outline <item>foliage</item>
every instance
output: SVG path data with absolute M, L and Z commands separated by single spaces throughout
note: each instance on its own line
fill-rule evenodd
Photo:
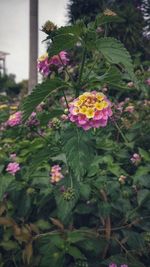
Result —
M 52 75 L 45 80 L 34 89 L 31 94 L 25 98 L 21 106 L 23 114 L 23 122 L 13 127 L 8 127 L 6 122 L 11 112 L 7 106 L 1 106 L 1 122 L 0 186 L 0 266 L 7 267 L 23 266 L 38 267 L 74 267 L 81 266 L 92 267 L 107 266 L 114 261 L 117 265 L 126 264 L 130 267 L 147 267 L 149 263 L 150 252 L 149 193 L 150 186 L 149 177 L 150 164 L 149 145 L 150 141 L 149 116 L 148 85 L 149 72 L 144 72 L 142 68 L 135 72 L 130 55 L 121 42 L 114 38 L 101 36 L 96 30 L 98 17 L 95 22 L 87 26 L 81 21 L 73 25 L 56 29 L 46 37 L 51 41 L 48 50 L 50 58 L 63 49 L 67 50 L 71 64 L 62 66 L 60 73 L 54 68 Z M 68 105 L 71 97 L 76 98 L 85 92 L 96 91 L 105 93 L 112 103 L 113 115 L 106 127 L 85 131 L 66 119 Z M 20 170 L 14 175 L 7 173 L 6 169 L 9 162 L 16 162 L 20 164 Z M 62 176 L 59 176 L 57 171 L 52 173 L 57 182 L 51 183 L 52 168 L 55 164 L 62 172 Z
M 150 8 L 149 1 L 143 0 L 135 1 L 137 0 L 121 1 L 117 0 L 113 1 L 109 0 L 105 1 L 92 0 L 94 1 L 87 0 L 86 3 L 82 0 L 70 0 L 68 6 L 68 14 L 69 22 L 73 23 L 78 20 L 84 18 L 85 22 L 88 23 L 94 20 L 97 15 L 104 11 L 108 9 L 113 11 L 120 17 L 122 18 L 121 23 L 122 24 L 118 24 L 119 20 L 117 21 L 117 17 L 113 16 L 114 22 L 116 21 L 117 23 L 111 24 L 111 20 L 107 25 L 102 25 L 102 28 L 106 35 L 112 36 L 118 39 L 123 42 L 126 48 L 136 57 L 140 57 L 140 59 L 145 60 L 149 57 L 149 45 L 147 41 L 148 36 L 149 32 L 149 16 L 148 16 Z M 111 17 L 107 14 L 108 19 Z

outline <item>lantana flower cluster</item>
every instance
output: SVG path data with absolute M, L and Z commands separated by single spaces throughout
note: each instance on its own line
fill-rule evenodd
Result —
M 93 91 L 91 92 L 86 92 L 81 95 L 72 102 L 69 105 L 69 117 L 70 121 L 76 123 L 77 126 L 80 127 L 85 130 L 89 130 L 91 128 L 96 128 L 103 127 L 107 126 L 108 118 L 112 116 L 111 103 L 103 93 Z
M 51 178 L 51 183 L 54 184 L 58 182 L 64 177 L 61 172 L 61 167 L 58 165 L 54 165 L 51 169 L 51 174 L 50 172 Z
M 63 51 L 62 51 L 57 55 L 55 55 L 49 59 L 48 57 L 48 53 L 46 53 L 39 58 L 38 60 L 37 67 L 39 71 L 44 77 L 48 77 L 52 72 L 54 70 L 58 70 L 60 72 L 63 66 L 63 65 L 67 65 L 69 61 L 68 54 L 67 52 Z
M 11 127 L 19 125 L 22 123 L 22 113 L 19 111 L 11 115 L 7 121 L 7 125 Z

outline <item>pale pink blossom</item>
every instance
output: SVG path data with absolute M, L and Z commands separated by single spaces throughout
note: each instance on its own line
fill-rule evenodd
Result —
M 57 183 L 58 182 L 64 177 L 61 172 L 61 167 L 58 165 L 54 165 L 51 169 L 51 174 L 50 172 L 51 178 L 50 182 L 53 184 Z
M 126 107 L 124 111 L 126 112 L 133 113 L 135 109 L 133 105 L 130 105 Z
M 12 153 L 11 155 L 10 153 L 10 159 L 15 160 L 16 158 L 16 153 Z
M 109 267 L 117 267 L 117 264 L 113 263 L 109 264 Z
M 7 125 L 11 127 L 19 125 L 22 123 L 22 113 L 19 111 L 11 115 L 7 121 Z
M 13 162 L 14 163 L 9 163 L 7 166 L 6 171 L 14 176 L 16 173 L 17 172 L 21 169 L 20 168 L 19 163 Z
M 135 165 L 138 165 L 141 161 L 141 156 L 138 154 L 136 153 L 135 152 L 131 158 L 131 162 Z
M 147 85 L 149 85 L 150 87 L 150 79 L 149 77 L 146 81 Z
M 125 181 L 127 177 L 125 175 L 121 175 L 119 178 L 119 182 L 122 184 L 125 184 Z

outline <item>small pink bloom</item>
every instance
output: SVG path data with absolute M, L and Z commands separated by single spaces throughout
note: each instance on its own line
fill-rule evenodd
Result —
M 131 158 L 131 162 L 135 165 L 138 165 L 141 161 L 141 156 L 138 154 L 136 153 L 135 152 Z
M 39 122 L 36 116 L 36 112 L 32 112 L 29 118 L 26 123 L 28 127 L 29 126 L 38 126 L 39 124 Z
M 14 176 L 16 173 L 17 172 L 20 170 L 20 167 L 18 163 L 14 162 L 13 163 L 9 163 L 7 166 L 6 171 Z
M 150 79 L 149 77 L 146 81 L 147 85 L 149 85 L 150 87 Z
M 22 123 L 22 113 L 19 111 L 11 115 L 7 121 L 7 125 L 11 127 L 19 125 Z
M 61 115 L 61 120 L 63 121 L 67 121 L 68 120 L 68 116 L 66 114 L 62 114 L 64 115 Z
M 64 177 L 61 172 L 61 167 L 58 165 L 54 165 L 51 169 L 51 174 L 50 172 L 51 177 L 51 181 L 49 181 L 53 184 L 57 183 L 58 182 Z
M 126 107 L 124 111 L 126 112 L 133 113 L 134 111 L 134 106 L 132 105 L 130 105 Z
M 129 88 L 135 87 L 134 86 L 134 84 L 131 80 L 131 82 L 127 82 L 129 83 L 127 84 Z
M 10 153 L 10 158 L 13 160 L 17 159 L 16 158 L 16 153 L 12 153 L 11 155 Z
M 117 267 L 117 264 L 113 263 L 109 264 L 109 267 Z

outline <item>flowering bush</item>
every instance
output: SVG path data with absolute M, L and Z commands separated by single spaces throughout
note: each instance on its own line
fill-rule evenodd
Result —
M 139 75 L 139 70 L 135 74 L 130 55 L 121 43 L 114 38 L 106 37 L 106 31 L 96 31 L 108 23 L 116 22 L 117 16 L 107 10 L 106 14 L 99 15 L 94 22 L 87 26 L 81 21 L 74 25 L 58 28 L 50 22 L 43 27 L 50 41 L 46 56 L 38 60 L 38 68 L 45 78 L 22 103 L 18 112 L 14 113 L 3 105 L 0 118 L 1 124 L 0 142 L 0 265 L 4 267 L 27 266 L 36 267 L 148 267 L 150 254 L 149 191 L 150 186 L 149 177 L 150 158 L 149 153 L 150 136 L 149 121 L 149 86 L 146 82 L 149 76 L 148 72 Z

